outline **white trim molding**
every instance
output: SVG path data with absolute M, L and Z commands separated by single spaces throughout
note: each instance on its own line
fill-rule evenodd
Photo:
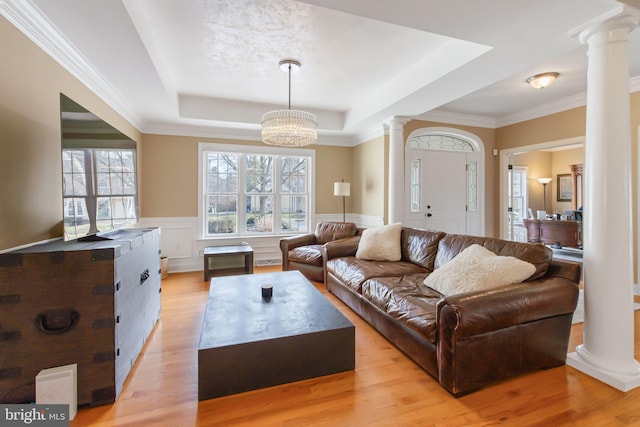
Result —
M 201 239 L 198 235 L 198 217 L 148 217 L 139 219 L 138 227 L 159 227 L 161 232 L 161 253 L 169 259 L 168 271 L 171 273 L 203 270 L 204 264 L 203 252 L 205 247 L 210 246 L 249 244 L 254 250 L 254 265 L 276 265 L 281 263 L 281 254 L 279 246 L 280 239 L 287 236 L 268 235 L 264 236 L 238 236 L 210 239 Z M 347 213 L 346 217 L 347 221 L 355 223 L 358 227 L 369 228 L 375 228 L 384 225 L 382 217 Z M 322 221 L 335 222 L 342 222 L 342 214 L 319 214 L 313 216 L 313 222 L 310 233 L 314 230 L 317 223 Z
M 94 66 L 71 45 L 67 41 L 41 12 L 27 0 L 1 0 L 0 5 L 0 11 L 2 15 L 60 65 L 84 84 L 100 98 L 138 129 L 142 128 L 142 120 L 126 98 L 119 93 L 101 74 Z

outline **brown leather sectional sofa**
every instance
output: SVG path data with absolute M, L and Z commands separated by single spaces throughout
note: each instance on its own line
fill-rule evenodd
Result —
M 572 318 L 578 298 L 580 274 L 580 264 L 552 259 L 552 251 L 543 245 L 505 241 L 499 239 L 447 234 L 403 227 L 401 235 L 402 258 L 399 262 L 367 261 L 355 257 L 360 236 L 327 243 L 322 247 L 326 287 L 437 380 L 448 392 L 458 396 L 474 391 L 497 381 L 535 370 L 555 367 L 565 364 Z M 472 244 L 479 244 L 499 255 L 513 256 L 534 264 L 537 271 L 525 282 L 483 291 L 465 293 L 446 297 L 422 284 L 425 277 Z

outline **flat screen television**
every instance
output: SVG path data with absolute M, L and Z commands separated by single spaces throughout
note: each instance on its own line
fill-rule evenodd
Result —
M 136 142 L 63 94 L 60 94 L 62 149 L 64 240 L 83 239 L 93 240 L 106 239 L 116 230 L 134 225 L 138 220 Z

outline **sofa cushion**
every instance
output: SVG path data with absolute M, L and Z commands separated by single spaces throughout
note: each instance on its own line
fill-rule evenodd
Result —
M 402 260 L 411 262 L 425 268 L 431 272 L 433 270 L 439 242 L 446 234 L 443 232 L 430 231 L 411 228 L 403 227 L 401 235 L 401 242 Z
M 317 244 L 323 244 L 332 241 L 337 240 L 356 235 L 357 227 L 355 223 L 347 222 L 337 223 L 339 222 L 319 222 L 316 226 L 315 235 Z
M 427 340 L 436 344 L 436 312 L 438 301 L 442 299 L 442 294 L 422 285 L 426 273 L 392 277 L 375 278 L 365 281 L 362 286 L 362 297 L 393 318 L 398 320 Z
M 511 256 L 533 264 L 536 268 L 536 272 L 527 280 L 531 281 L 540 278 L 546 274 L 552 259 L 553 253 L 551 249 L 541 244 L 537 244 L 509 241 L 493 238 L 462 235 L 448 234 L 439 241 L 437 255 L 435 261 L 435 270 L 444 265 L 465 249 L 473 244 L 477 244 L 482 246 L 494 253 L 501 256 Z
M 323 259 L 321 251 L 322 245 L 309 245 L 305 246 L 301 246 L 293 249 L 288 252 L 288 257 L 290 262 L 298 262 L 311 265 L 322 266 Z
M 465 249 L 448 263 L 437 269 L 424 280 L 425 285 L 447 296 L 467 292 L 481 291 L 524 281 L 536 272 L 536 267 L 532 264 L 510 256 L 499 256 L 480 245 L 474 244 Z
M 371 278 L 378 277 L 387 277 L 417 274 L 424 274 L 428 272 L 426 269 L 410 262 L 399 261 L 395 262 L 379 261 L 373 261 L 363 260 L 352 256 L 350 257 L 341 257 L 328 260 L 326 267 L 328 273 L 332 274 L 336 277 L 344 284 L 356 292 L 361 293 L 362 286 L 363 282 Z
M 368 260 L 387 261 L 400 261 L 402 256 L 400 240 L 402 228 L 402 223 L 394 223 L 377 228 L 365 229 L 362 233 L 356 254 L 357 258 Z

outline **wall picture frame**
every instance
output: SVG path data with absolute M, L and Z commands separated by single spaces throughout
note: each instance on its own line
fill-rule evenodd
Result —
M 570 202 L 572 199 L 572 181 L 571 174 L 557 174 L 557 202 Z

